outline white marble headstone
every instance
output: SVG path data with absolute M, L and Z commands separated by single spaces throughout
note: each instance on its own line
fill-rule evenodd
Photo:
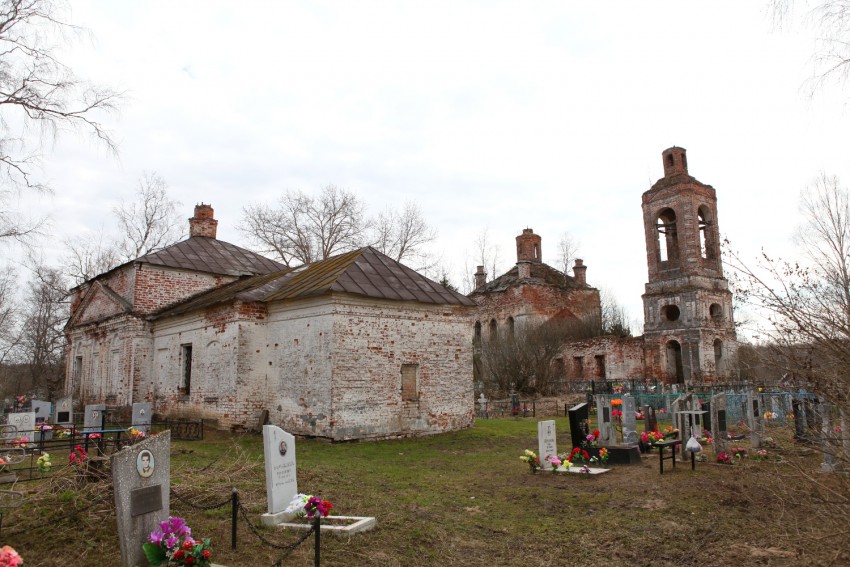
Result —
M 31 407 L 37 422 L 43 422 L 50 421 L 52 405 L 49 401 L 33 400 L 31 402 Z
M 269 517 L 281 514 L 290 503 L 297 492 L 295 437 L 275 425 L 263 425 L 263 432 L 268 512 L 263 518 L 263 522 L 269 524 L 280 523 Z M 280 521 L 289 519 L 281 517 Z
M 639 442 L 636 428 L 636 400 L 628 394 L 622 397 L 623 405 L 622 403 L 623 445 L 635 445 Z
M 556 433 L 556 422 L 552 420 L 538 422 L 538 456 L 541 467 L 547 467 L 546 456 L 557 456 Z

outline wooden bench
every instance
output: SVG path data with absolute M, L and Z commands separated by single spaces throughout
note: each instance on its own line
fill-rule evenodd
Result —
M 673 465 L 672 468 L 675 469 L 677 447 L 682 443 L 681 439 L 673 439 L 673 440 L 658 442 L 653 445 L 659 448 L 660 466 L 660 474 L 663 474 L 664 470 L 664 460 L 667 459 L 672 460 Z M 665 457 L 665 448 L 671 447 L 671 453 Z

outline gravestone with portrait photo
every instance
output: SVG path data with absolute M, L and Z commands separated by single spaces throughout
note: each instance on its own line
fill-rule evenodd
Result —
M 59 398 L 54 406 L 53 420 L 55 424 L 66 426 L 73 424 L 73 401 L 72 397 Z
M 150 437 L 139 443 L 125 448 L 111 456 L 111 464 L 117 525 L 123 565 L 129 567 L 148 564 L 141 547 L 161 522 L 168 518 L 170 509 L 170 430 Z
M 84 423 L 84 430 L 89 431 L 98 431 L 103 430 L 105 406 L 104 404 L 93 404 L 85 406 Z
M 10 431 L 4 431 L 3 436 L 6 439 L 27 437 L 31 440 L 34 440 L 35 417 L 35 412 L 24 412 L 22 413 L 11 413 L 7 414 L 7 424 L 16 426 L 17 434 Z
M 262 515 L 262 522 L 267 525 L 275 525 L 288 520 L 293 516 L 284 511 L 297 493 L 295 437 L 275 425 L 263 425 L 263 434 L 268 512 Z

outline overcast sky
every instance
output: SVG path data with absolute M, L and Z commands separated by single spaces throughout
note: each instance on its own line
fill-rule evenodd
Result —
M 434 247 L 457 285 L 473 260 L 473 241 L 484 228 L 500 248 L 503 271 L 515 262 L 514 237 L 528 226 L 542 236 L 543 260 L 553 264 L 559 236 L 566 230 L 579 242 L 589 284 L 612 289 L 634 318 L 642 322 L 641 295 L 647 276 L 640 196 L 662 175 L 661 151 L 675 144 L 687 148 L 690 174 L 717 189 L 720 231 L 752 257 L 762 245 L 776 254 L 793 255 L 790 235 L 796 225 L 798 192 L 822 170 L 849 180 L 847 87 L 829 87 L 811 98 L 804 85 L 811 75 L 816 31 L 797 25 L 777 31 L 765 7 L 758 2 L 611 2 L 586 4 L 534 2 L 178 2 L 74 0 L 71 20 L 90 29 L 94 40 L 78 42 L 63 56 L 78 75 L 128 93 L 120 113 L 107 121 L 121 147 L 117 159 L 86 138 L 62 135 L 45 156 L 44 175 L 56 193 L 25 205 L 52 214 L 50 251 L 59 239 L 109 226 L 112 206 L 131 197 L 140 173 L 154 170 L 167 181 L 188 218 L 199 201 L 213 204 L 222 240 L 246 244 L 235 228 L 245 203 L 274 200 L 287 189 L 314 191 L 330 183 L 356 192 L 373 211 L 415 200 L 440 236 Z

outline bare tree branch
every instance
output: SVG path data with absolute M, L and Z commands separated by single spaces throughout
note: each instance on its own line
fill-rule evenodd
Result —
M 136 198 L 128 202 L 123 202 L 113 210 L 117 220 L 121 239 L 119 247 L 122 260 L 128 261 L 178 242 L 186 236 L 186 222 L 178 213 L 179 202 L 171 199 L 168 194 L 168 184 L 154 172 L 145 172 L 139 180 Z

